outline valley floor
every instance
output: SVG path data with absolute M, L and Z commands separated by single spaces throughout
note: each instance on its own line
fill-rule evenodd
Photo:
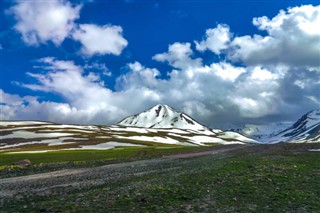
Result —
M 273 144 L 275 145 L 231 146 L 213 147 L 208 150 L 167 156 L 93 167 L 64 169 L 50 172 L 0 179 L 0 212 L 159 212 L 290 212 L 317 212 L 320 208 L 320 151 L 311 151 L 320 149 L 320 144 Z

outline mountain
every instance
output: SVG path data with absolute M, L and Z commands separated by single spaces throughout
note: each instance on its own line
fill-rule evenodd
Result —
M 218 130 L 212 130 L 199 123 L 189 116 L 166 105 L 156 105 L 156 106 L 139 114 L 125 118 L 118 125 L 106 126 L 98 126 L 68 125 L 45 122 L 29 121 L 0 121 L 0 151 L 14 152 L 19 151 L 23 151 L 24 149 L 41 151 L 79 149 L 111 149 L 119 147 L 132 146 L 140 147 L 151 146 L 161 147 L 172 146 L 204 146 L 212 144 L 233 144 L 256 143 L 256 141 L 234 132 Z
M 276 134 L 272 137 L 273 141 L 282 141 L 303 142 L 320 142 L 320 109 L 316 110 L 314 110 L 309 112 L 305 114 L 296 122 L 293 125 L 286 129 Z
M 229 144 L 234 143 L 256 143 L 257 141 L 246 137 L 238 133 L 230 131 L 224 131 L 216 129 L 210 129 L 203 125 L 198 122 L 186 114 L 178 111 L 169 106 L 161 104 L 159 104 L 147 110 L 135 115 L 127 117 L 118 123 L 118 126 L 122 127 L 143 128 L 153 132 L 162 133 L 167 132 L 167 138 L 173 138 L 190 143 L 199 145 L 203 145 L 213 143 Z
M 290 127 L 292 124 L 292 122 L 282 122 L 280 123 L 273 123 L 265 125 L 259 124 L 246 124 L 236 128 L 232 128 L 231 131 L 239 132 L 240 133 L 246 136 L 254 139 L 260 141 L 265 142 L 269 140 L 275 135 Z
M 208 131 L 209 129 L 203 125 L 202 125 L 189 116 L 184 113 L 179 112 L 167 105 L 159 104 L 139 114 L 127 117 L 118 123 L 118 125 L 123 126 L 130 126 L 148 128 L 165 128 L 163 129 L 173 128 L 193 130 L 200 131 Z
M 32 121 L 0 121 L 0 152 L 19 152 L 23 151 L 32 152 L 43 152 L 55 150 L 102 149 L 111 149 L 130 146 L 141 147 L 164 147 L 166 148 L 174 146 L 203 146 L 215 144 L 226 144 L 224 145 L 234 144 L 255 143 L 255 141 L 245 137 L 240 134 L 228 131 L 225 132 L 220 130 L 214 132 L 207 129 L 203 130 L 168 128 L 149 128 L 129 126 L 120 126 L 116 125 L 110 126 L 93 126 L 56 124 L 56 123 Z M 184 115 L 179 123 L 184 123 Z M 197 124 L 193 126 L 200 127 Z
M 287 123 L 279 123 L 268 125 L 257 125 L 247 124 L 240 128 L 233 130 L 240 133 L 246 136 L 254 139 L 264 143 L 292 142 L 320 142 L 320 109 L 317 110 L 313 110 L 305 114 L 293 124 Z

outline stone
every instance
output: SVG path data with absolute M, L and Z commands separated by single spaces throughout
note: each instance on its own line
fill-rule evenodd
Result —
M 21 160 L 15 163 L 15 165 L 23 166 L 27 166 L 31 164 L 31 161 L 28 159 L 24 159 L 22 160 Z

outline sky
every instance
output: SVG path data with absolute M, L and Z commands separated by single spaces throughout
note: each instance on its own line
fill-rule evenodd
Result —
M 0 29 L 0 120 L 41 120 L 61 123 L 110 125 L 118 122 L 127 116 L 141 112 L 159 103 L 168 105 L 188 114 L 201 123 L 213 128 L 221 128 L 232 125 L 253 124 L 267 124 L 279 122 L 295 121 L 302 115 L 311 110 L 320 108 L 320 1 L 288 0 L 278 1 L 252 0 L 211 0 L 201 1 L 111 0 L 72 1 L 63 0 L 27 1 L 11 1 L 1 0 Z

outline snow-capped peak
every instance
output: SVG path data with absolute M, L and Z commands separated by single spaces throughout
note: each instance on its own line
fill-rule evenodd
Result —
M 289 126 L 290 122 L 283 125 L 283 123 L 267 125 L 245 125 L 244 128 L 239 129 L 239 133 L 240 132 L 247 136 L 258 140 L 264 143 L 291 142 L 299 142 L 303 141 L 312 142 L 320 142 L 320 109 L 319 109 L 308 112 L 301 117 L 294 123 Z
M 296 122 L 290 127 L 282 132 L 281 132 L 277 135 L 282 135 L 286 137 L 296 137 L 304 135 L 305 133 L 310 131 L 310 130 L 320 126 L 320 109 L 316 110 L 314 110 L 309 112 L 305 114 Z
M 159 104 L 141 113 L 136 115 L 130 116 L 119 122 L 119 125 L 124 126 L 130 126 L 150 128 L 174 128 L 185 129 L 205 131 L 209 130 L 208 128 L 202 125 L 184 113 L 176 111 L 176 110 L 169 106 L 161 104 Z

